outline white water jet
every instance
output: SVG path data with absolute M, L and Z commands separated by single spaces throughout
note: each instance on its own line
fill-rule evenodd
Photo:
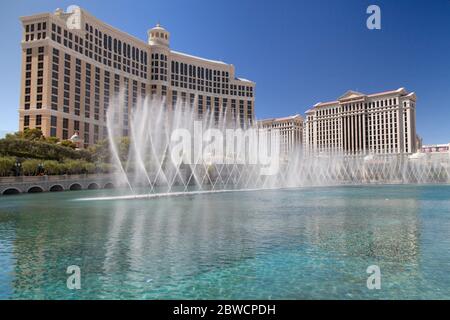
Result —
M 145 198 L 180 194 L 234 190 L 257 190 L 279 188 L 293 188 L 307 186 L 323 186 L 367 184 L 450 183 L 450 158 L 436 160 L 427 156 L 415 157 L 404 155 L 369 155 L 347 156 L 337 151 L 319 154 L 307 152 L 300 147 L 287 154 L 280 154 L 280 149 L 270 150 L 261 140 L 261 135 L 268 132 L 258 132 L 260 138 L 245 140 L 249 137 L 244 135 L 244 141 L 233 145 L 232 152 L 225 148 L 212 148 L 211 152 L 204 153 L 209 146 L 202 135 L 200 140 L 195 138 L 199 125 L 203 133 L 214 130 L 226 137 L 227 131 L 247 133 L 253 128 L 251 123 L 243 122 L 238 109 L 234 110 L 221 106 L 217 108 L 213 98 L 208 106 L 203 99 L 203 109 L 198 109 L 198 96 L 192 101 L 187 93 L 185 102 L 180 96 L 175 104 L 167 105 L 165 98 L 161 99 L 141 98 L 130 110 L 124 99 L 128 96 L 123 92 L 111 102 L 107 114 L 108 136 L 111 147 L 112 160 L 118 169 L 116 184 L 126 186 L 135 194 L 126 198 L 141 197 Z M 188 151 L 193 153 L 192 161 L 173 162 L 171 157 L 173 149 L 178 142 L 171 139 L 175 130 L 184 130 L 193 137 L 190 141 L 191 150 L 183 150 L 181 157 Z M 277 171 L 270 174 L 261 174 L 262 163 L 249 161 L 254 152 L 260 151 L 273 157 L 278 157 L 279 164 Z M 130 138 L 129 154 L 126 160 L 120 158 L 116 139 L 122 136 L 124 129 L 128 131 Z M 271 134 L 275 136 L 277 131 L 273 130 Z M 126 119 L 129 126 L 123 125 Z

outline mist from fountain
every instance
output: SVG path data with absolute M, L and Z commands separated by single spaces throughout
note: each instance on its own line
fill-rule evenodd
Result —
M 179 96 L 176 104 L 168 106 L 165 99 L 152 99 L 148 97 L 138 101 L 132 108 L 128 119 L 127 93 L 123 92 L 111 101 L 107 114 L 108 138 L 110 143 L 113 163 L 117 168 L 116 183 L 128 187 L 133 194 L 141 196 L 163 194 L 179 195 L 190 192 L 198 193 L 237 190 L 246 190 L 351 184 L 394 183 L 450 183 L 450 158 L 430 159 L 426 156 L 415 159 L 402 155 L 369 155 L 347 156 L 340 152 L 335 151 L 315 153 L 298 148 L 287 154 L 282 153 L 278 142 L 279 134 L 276 130 L 268 131 L 256 131 L 254 125 L 240 120 L 239 111 L 222 106 L 215 108 L 213 98 L 208 107 L 203 100 L 204 109 L 198 110 L 190 106 L 198 106 L 197 95 L 194 100 L 184 101 Z M 242 133 L 247 138 L 256 132 L 257 139 L 248 139 L 233 146 L 232 153 L 226 148 L 212 148 L 213 143 L 204 143 L 214 141 L 224 144 L 229 130 Z M 265 156 L 277 161 L 277 170 L 268 174 L 262 172 L 263 163 L 247 161 L 253 154 L 262 150 Z M 122 136 L 127 120 L 129 131 L 130 145 L 127 159 L 120 159 L 118 138 Z M 183 136 L 189 136 L 191 141 L 181 141 Z

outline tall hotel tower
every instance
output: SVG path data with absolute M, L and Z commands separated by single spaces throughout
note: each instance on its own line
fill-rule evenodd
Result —
M 293 151 L 297 149 L 302 146 L 303 130 L 303 119 L 301 115 L 297 114 L 292 116 L 259 120 L 257 121 L 259 129 L 264 129 L 270 132 L 275 131 L 279 132 L 280 140 L 280 150 L 283 155 L 288 155 Z
M 304 141 L 307 150 L 318 153 L 323 152 L 329 153 L 337 152 L 349 155 L 382 154 L 408 154 L 417 152 L 416 117 L 415 107 L 416 97 L 413 92 L 409 93 L 403 88 L 369 95 L 353 91 L 349 91 L 335 101 L 318 103 L 306 112 L 306 119 L 304 129 Z
M 85 147 L 106 137 L 106 113 L 111 99 L 121 92 L 124 100 L 120 103 L 124 106 L 120 120 L 124 135 L 128 135 L 129 112 L 139 101 L 147 96 L 154 98 L 158 97 L 166 102 L 164 107 L 170 108 L 181 102 L 187 104 L 197 112 L 198 116 L 210 112 L 217 118 L 221 112 L 226 111 L 230 117 L 240 124 L 252 124 L 254 120 L 254 82 L 235 77 L 234 66 L 223 62 L 200 58 L 171 50 L 169 46 L 170 33 L 159 25 L 148 31 L 148 43 L 120 31 L 97 19 L 78 7 L 71 7 L 70 12 L 64 12 L 58 8 L 54 13 L 39 14 L 20 18 L 23 25 L 22 52 L 22 69 L 19 129 L 40 128 L 45 136 L 52 136 L 65 140 L 77 131 Z

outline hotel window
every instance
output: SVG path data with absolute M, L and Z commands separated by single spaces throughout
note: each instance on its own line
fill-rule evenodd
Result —
M 99 127 L 98 125 L 94 125 L 94 132 L 93 143 L 96 144 L 98 142 L 99 138 Z
M 24 117 L 24 128 L 28 128 L 29 127 L 30 117 L 31 116 L 27 115 L 25 116 Z
M 69 139 L 69 119 L 65 118 L 63 118 L 63 132 L 62 130 L 63 135 L 62 136 L 63 140 L 65 140 Z
M 51 123 L 50 136 L 55 137 L 56 137 L 56 136 L 57 128 L 56 130 L 57 122 L 57 117 L 55 116 L 51 116 Z
M 208 96 L 206 98 L 206 112 L 209 114 L 211 110 L 211 98 L 212 97 Z
M 173 90 L 175 91 L 172 91 L 172 108 L 174 111 L 177 103 L 177 91 Z
M 200 95 L 198 97 L 198 114 L 199 118 L 202 118 L 203 112 L 203 97 L 204 96 Z
M 252 117 L 253 119 L 252 112 L 252 101 L 247 101 L 247 118 L 248 118 L 251 123 L 252 121 Z
M 227 111 L 228 107 L 228 100 L 227 98 L 223 98 L 222 105 L 222 114 L 225 115 Z
M 41 126 L 42 122 L 42 115 L 36 115 L 36 120 L 35 125 L 37 126 Z
M 220 112 L 219 98 L 217 97 L 215 97 L 214 100 L 214 117 L 216 124 L 219 122 Z
M 239 115 L 241 127 L 244 125 L 244 102 L 243 100 L 239 100 Z
M 88 145 L 89 143 L 89 138 L 90 124 L 88 123 L 84 123 L 84 139 L 85 145 Z
M 235 99 L 231 99 L 231 108 L 232 118 L 236 120 L 237 116 L 236 118 L 236 101 Z

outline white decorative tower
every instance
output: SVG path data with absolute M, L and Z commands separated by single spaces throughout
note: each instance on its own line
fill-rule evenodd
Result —
M 170 33 L 165 29 L 158 23 L 156 26 L 148 31 L 148 41 L 149 45 L 156 46 L 158 46 L 169 47 L 170 37 Z
M 169 47 L 170 33 L 166 30 L 158 23 L 156 26 L 148 31 L 148 43 L 151 48 L 151 74 L 150 79 L 152 86 L 155 86 L 157 91 L 156 94 L 162 97 L 168 95 L 167 89 L 169 85 L 169 71 L 168 67 L 170 62 L 170 49 Z

